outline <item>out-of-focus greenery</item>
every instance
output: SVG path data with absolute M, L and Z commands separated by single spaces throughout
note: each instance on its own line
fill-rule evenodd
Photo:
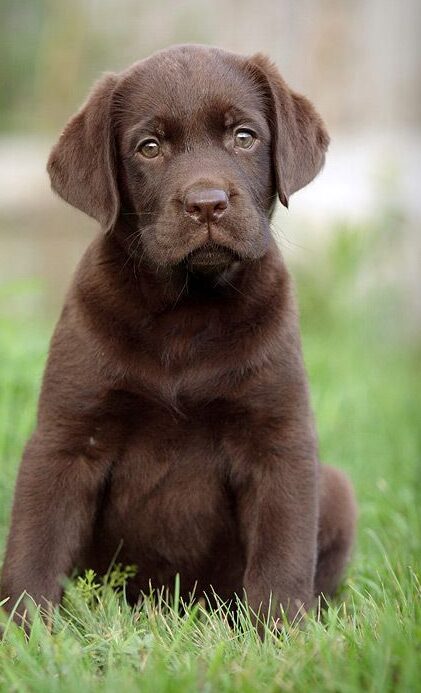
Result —
M 107 41 L 107 36 L 96 28 L 94 18 L 88 12 L 88 4 L 78 0 L 67 2 L 51 0 L 31 0 L 27 2 L 17 2 L 13 0 L 2 0 L 0 7 L 0 67 L 2 87 L 0 91 L 0 132 L 19 132 L 42 133 L 61 124 L 74 109 L 75 102 L 81 100 L 94 80 L 115 56 Z
M 159 602 L 130 611 L 121 592 L 116 594 L 92 574 L 70 588 L 64 610 L 57 616 L 53 635 L 38 620 L 28 643 L 19 629 L 10 624 L 0 651 L 0 689 L 24 691 L 158 691 L 330 691 L 346 693 L 363 690 L 385 693 L 420 690 L 421 595 L 419 577 L 421 567 L 419 518 L 421 443 L 420 409 L 421 365 L 419 341 L 406 340 L 400 294 L 375 280 L 385 244 L 375 228 L 341 228 L 319 253 L 294 270 L 301 309 L 303 342 L 319 433 L 322 459 L 346 470 L 355 484 L 360 511 L 358 540 L 354 558 L 338 596 L 321 619 L 314 613 L 303 630 L 291 627 L 281 636 L 268 635 L 264 643 L 260 643 L 244 614 L 240 629 L 230 629 L 220 612 L 208 614 L 194 607 L 183 616 Z M 41 324 L 34 315 L 30 322 L 10 317 L 0 323 L 0 463 L 0 542 L 4 541 L 9 515 L 13 484 L 23 445 L 33 425 L 36 400 L 51 327 Z M 8 302 L 11 290 L 4 287 L 0 302 Z M 113 581 L 121 584 L 121 571 Z
M 172 43 L 217 41 L 217 35 L 208 29 L 209 23 L 203 20 L 207 12 L 206 7 L 195 7 L 193 2 L 188 8 L 178 5 L 176 13 L 172 0 L 160 0 L 160 19 L 150 16 L 155 3 L 138 3 L 134 0 L 124 0 L 120 3 L 107 0 L 31 0 L 20 2 L 13 0 L 2 0 L 0 7 L 0 133 L 36 134 L 40 135 L 59 129 L 75 109 L 75 104 L 81 103 L 94 82 L 104 71 L 121 69 L 156 50 Z M 151 21 L 154 28 L 150 30 Z

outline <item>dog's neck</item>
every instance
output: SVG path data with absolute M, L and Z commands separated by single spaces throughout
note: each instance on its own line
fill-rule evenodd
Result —
M 291 312 L 292 298 L 287 271 L 274 241 L 271 242 L 269 250 L 260 260 L 244 263 L 220 273 L 217 278 L 199 276 L 189 272 L 185 266 L 170 268 L 152 268 L 146 264 L 132 263 L 114 234 L 99 234 L 85 254 L 75 276 L 73 288 L 77 301 L 95 325 L 96 330 L 102 329 L 106 333 L 113 332 L 135 342 L 139 337 L 140 326 L 150 325 L 156 317 L 162 325 L 168 317 L 168 335 L 200 319 L 212 321 L 218 315 L 217 324 L 225 316 L 228 324 L 241 322 L 259 325 L 263 316 L 270 321 L 286 311 Z

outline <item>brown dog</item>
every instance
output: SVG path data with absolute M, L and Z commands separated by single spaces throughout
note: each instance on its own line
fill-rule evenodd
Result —
M 182 595 L 215 592 L 225 600 L 245 591 L 251 608 L 266 612 L 270 597 L 292 617 L 312 603 L 317 593 L 333 593 L 350 552 L 355 526 L 355 507 L 351 487 L 341 472 L 319 464 L 291 282 L 269 230 L 276 192 L 285 206 L 290 195 L 311 181 L 322 167 L 329 139 L 323 125 L 309 101 L 289 89 L 272 63 L 260 55 L 247 58 L 209 47 L 179 46 L 156 54 L 119 74 L 107 74 L 100 80 L 82 109 L 69 121 L 47 163 L 53 188 L 68 202 L 98 220 L 103 229 L 81 260 L 54 335 L 40 398 L 37 428 L 26 448 L 17 481 L 12 520 L 0 591 L 11 608 L 24 589 L 37 601 L 60 601 L 63 576 L 87 566 L 104 573 L 120 546 L 119 561 L 137 565 L 138 571 L 127 590 L 133 602 L 150 585 L 172 587 L 179 572 Z

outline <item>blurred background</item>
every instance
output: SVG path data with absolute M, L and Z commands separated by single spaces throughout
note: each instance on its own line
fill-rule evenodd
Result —
M 74 267 L 96 232 L 97 224 L 52 195 L 44 168 L 49 150 L 66 122 L 83 101 L 90 86 L 106 70 L 118 70 L 170 44 L 188 42 L 211 43 L 246 54 L 262 50 L 275 60 L 288 83 L 312 99 L 325 121 L 333 139 L 323 172 L 306 188 L 292 197 L 289 210 L 279 209 L 272 227 L 297 284 L 304 348 L 323 458 L 346 469 L 355 483 L 360 509 L 359 559 L 353 563 L 351 578 L 365 576 L 370 590 L 377 581 L 380 567 L 373 531 L 399 576 L 419 559 L 421 476 L 421 230 L 421 76 L 420 72 L 421 3 L 416 0 L 110 0 L 0 0 L 0 547 L 6 531 L 16 470 L 24 443 L 34 425 L 37 397 L 50 336 Z

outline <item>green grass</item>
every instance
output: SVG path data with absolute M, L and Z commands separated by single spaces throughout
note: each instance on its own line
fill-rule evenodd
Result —
M 309 373 L 323 459 L 346 470 L 355 484 L 360 510 L 358 539 L 355 554 L 339 593 L 324 615 L 311 614 L 303 628 L 289 626 L 281 636 L 268 632 L 263 644 L 257 637 L 245 613 L 240 613 L 238 628 L 228 626 L 223 609 L 209 614 L 200 606 L 188 607 L 184 614 L 159 599 L 132 611 L 125 603 L 122 575 L 115 573 L 104 583 L 91 574 L 70 586 L 64 606 L 55 617 L 53 632 L 37 618 L 28 642 L 20 629 L 9 623 L 0 651 L 0 691 L 13 691 L 171 691 L 187 693 L 191 691 L 317 691 L 348 692 L 361 690 L 387 692 L 420 690 L 421 648 L 420 530 L 419 507 L 421 496 L 421 357 L 420 343 L 408 338 L 400 292 L 376 280 L 378 268 L 388 250 L 375 229 L 342 229 L 323 252 L 310 254 L 303 266 L 295 269 L 301 308 L 304 350 Z M 36 401 L 50 330 L 34 317 L 25 321 L 11 317 L 0 322 L 0 544 L 5 540 L 15 475 L 24 443 L 33 425 Z M 113 591 L 112 580 L 121 588 Z

